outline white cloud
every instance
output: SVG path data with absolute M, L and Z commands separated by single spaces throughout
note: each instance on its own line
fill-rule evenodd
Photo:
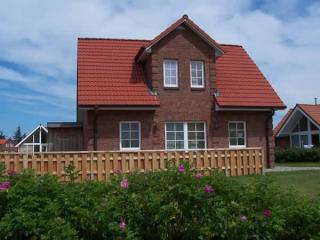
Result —
M 320 4 L 314 4 L 307 7 L 302 16 L 296 16 L 299 3 L 286 0 L 276 1 L 285 11 L 276 10 L 276 5 L 266 2 L 263 6 L 264 11 L 254 8 L 253 0 L 237 1 L 213 0 L 182 1 L 178 0 L 160 1 L 150 1 L 138 0 L 134 1 L 74 0 L 60 0 L 50 1 L 32 0 L 24 1 L 20 0 L 1 1 L 0 12 L 0 59 L 22 65 L 32 70 L 35 74 L 27 76 L 17 70 L 11 70 L 7 67 L 0 67 L 0 79 L 4 79 L 18 82 L 30 89 L 44 95 L 65 99 L 65 104 L 72 110 L 76 105 L 69 102 L 75 100 L 76 66 L 76 45 L 78 37 L 95 37 L 152 38 L 186 12 L 190 17 L 219 42 L 242 44 L 258 64 L 287 105 L 292 106 L 297 102 L 312 102 L 314 97 L 318 96 L 318 90 L 320 86 L 318 67 L 320 60 L 320 46 L 318 42 L 320 38 Z M 280 18 L 286 11 L 292 13 L 288 18 Z

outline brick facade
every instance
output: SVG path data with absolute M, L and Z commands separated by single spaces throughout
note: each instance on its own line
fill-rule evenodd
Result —
M 266 153 L 266 120 L 271 112 L 261 111 L 214 111 L 214 104 L 213 90 L 215 89 L 215 54 L 214 49 L 207 44 L 198 36 L 190 31 L 186 27 L 175 30 L 162 40 L 152 49 L 152 53 L 144 64 L 144 71 L 147 84 L 154 91 L 158 94 L 160 101 L 160 106 L 153 110 L 125 110 L 121 111 L 96 109 L 96 111 L 90 110 L 86 111 L 84 125 L 84 148 L 87 150 L 94 150 L 94 132 L 96 132 L 96 146 L 97 150 L 119 150 L 119 138 L 120 134 L 119 125 L 120 121 L 141 121 L 141 149 L 145 150 L 150 149 L 165 149 L 165 122 L 172 121 L 179 121 L 183 122 L 194 121 L 201 121 L 206 122 L 207 130 L 207 148 L 225 148 L 229 147 L 228 131 L 228 121 L 245 121 L 247 130 L 247 147 L 263 147 Z M 178 87 L 168 89 L 163 86 L 163 59 L 174 59 L 178 60 Z M 204 62 L 204 71 L 205 85 L 204 89 L 191 89 L 190 82 L 190 60 L 200 60 Z M 273 165 L 273 150 L 274 146 L 272 134 L 272 117 L 268 124 L 269 133 L 268 131 L 270 150 L 270 164 Z

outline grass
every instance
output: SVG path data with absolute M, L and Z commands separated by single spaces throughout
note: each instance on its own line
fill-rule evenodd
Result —
M 320 167 L 320 162 L 288 162 L 286 163 L 276 163 L 276 166 L 281 166 L 298 167 Z
M 276 185 L 280 187 L 280 189 L 287 190 L 291 188 L 297 191 L 298 193 L 309 196 L 313 198 L 317 198 L 320 199 L 320 171 L 314 170 L 316 171 L 298 171 L 286 172 L 266 173 L 273 178 Z M 245 184 L 250 181 L 251 176 L 245 176 L 243 177 L 239 177 L 240 182 Z

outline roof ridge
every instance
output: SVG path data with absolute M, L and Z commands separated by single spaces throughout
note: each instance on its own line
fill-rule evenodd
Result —
M 104 40 L 119 41 L 140 41 L 149 42 L 152 40 L 142 39 L 137 39 L 121 38 L 102 38 L 86 37 L 78 37 L 78 40 Z

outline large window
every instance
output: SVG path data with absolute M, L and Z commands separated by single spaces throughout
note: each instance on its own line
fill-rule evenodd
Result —
M 141 146 L 140 136 L 141 132 L 140 122 L 120 122 L 120 149 L 123 150 L 140 150 Z
M 206 127 L 204 122 L 172 122 L 170 123 L 166 123 L 166 149 L 171 150 L 179 150 L 185 149 L 183 150 L 194 149 L 206 149 Z
M 167 87 L 178 87 L 178 64 L 177 60 L 167 59 L 168 60 L 164 60 L 163 64 L 164 78 L 164 86 Z
M 204 65 L 202 61 L 191 61 L 190 66 L 191 88 L 203 88 L 204 86 Z
M 229 144 L 230 147 L 246 147 L 246 127 L 245 122 L 241 121 L 231 121 L 233 122 L 229 122 Z

